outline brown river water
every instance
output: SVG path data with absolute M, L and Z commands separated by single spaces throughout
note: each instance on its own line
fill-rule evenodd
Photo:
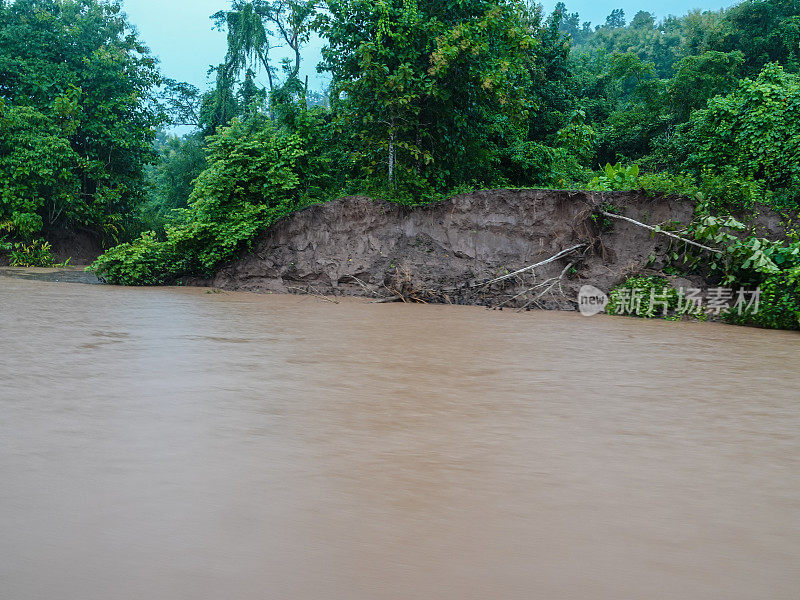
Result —
M 800 335 L 704 323 L 664 322 L 538 311 L 519 314 L 466 307 L 324 302 L 309 296 L 264 296 L 179 288 L 129 289 L 0 277 L 0 597 L 6 600 L 167 600 L 664 599 L 796 599 L 800 597 Z

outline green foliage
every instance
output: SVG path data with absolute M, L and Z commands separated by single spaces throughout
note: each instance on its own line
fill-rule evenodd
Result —
M 586 187 L 590 190 L 601 191 L 630 190 L 639 188 L 639 177 L 640 171 L 639 166 L 635 164 L 625 167 L 619 163 L 612 165 L 607 163 L 602 174 L 595 176 Z
M 198 177 L 187 209 L 177 209 L 176 223 L 166 226 L 165 240 L 159 240 L 153 232 L 147 232 L 134 242 L 117 246 L 98 259 L 91 268 L 99 276 L 110 283 L 129 285 L 153 285 L 168 282 L 185 275 L 210 276 L 220 264 L 233 258 L 254 239 L 258 232 L 300 206 L 301 169 L 306 153 L 297 135 L 277 130 L 270 120 L 262 116 L 243 122 L 235 120 L 208 141 L 208 166 Z
M 29 243 L 17 243 L 12 246 L 9 254 L 11 266 L 18 267 L 52 267 L 55 263 L 55 258 L 52 253 L 52 249 L 50 244 L 43 240 L 35 240 Z
M 696 197 L 699 191 L 696 183 L 693 177 L 685 174 L 676 174 L 668 172 L 659 172 L 657 173 L 641 173 L 638 178 L 637 182 L 640 189 L 651 195 L 657 194 L 672 195 L 677 195 L 689 197 Z
M 299 79 L 302 47 L 307 44 L 317 23 L 317 2 L 310 0 L 285 0 L 280 2 L 232 0 L 230 9 L 217 12 L 212 16 L 217 28 L 227 30 L 227 51 L 224 61 L 214 69 L 217 74 L 216 89 L 204 95 L 199 116 L 199 123 L 205 135 L 213 134 L 219 127 L 227 125 L 235 116 L 246 118 L 258 112 L 265 106 L 273 107 L 275 103 L 282 104 L 302 98 L 304 103 L 307 91 Z M 288 47 L 294 59 L 285 58 L 281 60 L 281 66 L 286 76 L 283 83 L 278 82 L 276 68 L 271 59 L 271 52 L 280 47 Z M 269 89 L 262 89 L 255 83 L 258 73 L 266 74 Z M 244 72 L 245 76 L 238 93 L 234 91 L 237 79 Z
M 722 251 L 722 254 L 712 260 L 709 265 L 711 270 L 721 275 L 723 285 L 738 282 L 742 284 L 758 283 L 766 276 L 778 273 L 780 269 L 778 262 L 788 265 L 793 264 L 800 256 L 800 244 L 786 247 L 780 242 L 775 242 L 753 236 L 737 235 L 736 232 L 743 232 L 747 229 L 744 224 L 732 217 L 720 217 L 707 214 L 698 218 L 692 225 L 691 232 L 697 240 L 705 242 Z
M 16 236 L 29 238 L 41 232 L 46 220 L 49 225 L 67 211 L 74 210 L 74 199 L 80 189 L 80 158 L 63 135 L 62 128 L 46 115 L 32 107 L 24 106 L 10 106 L 0 97 L 0 228 Z
M 755 209 L 758 204 L 765 205 L 775 204 L 775 196 L 763 181 L 756 180 L 752 176 L 744 177 L 740 176 L 736 170 L 729 167 L 723 169 L 721 173 L 716 173 L 707 169 L 701 172 L 700 180 L 697 186 L 702 197 L 708 200 L 709 207 L 719 212 L 748 211 Z
M 207 164 L 204 149 L 204 141 L 198 133 L 182 137 L 170 136 L 161 133 L 155 143 L 159 158 L 157 163 L 146 169 L 146 186 L 147 200 L 140 208 L 142 219 L 146 226 L 162 234 L 164 225 L 170 218 L 172 210 L 187 207 L 194 181 L 205 168 Z
M 737 311 L 731 310 L 723 315 L 728 322 L 780 329 L 800 329 L 800 241 L 787 242 L 773 241 L 749 235 L 740 235 L 747 227 L 731 217 L 723 218 L 706 214 L 697 220 L 692 229 L 695 238 L 722 250 L 722 254 L 717 257 L 708 265 L 712 274 L 720 278 L 723 285 L 733 285 L 753 289 L 760 288 L 761 296 L 758 310 L 745 311 L 741 314 Z
M 725 320 L 733 324 L 754 326 L 773 329 L 800 330 L 800 279 L 796 270 L 783 272 L 767 276 L 760 285 L 760 300 L 757 312 L 755 306 L 740 312 L 736 310 L 729 310 L 723 315 Z
M 742 51 L 744 55 L 746 74 L 754 77 L 767 63 L 774 62 L 788 66 L 796 71 L 799 65 L 798 60 L 800 53 L 800 2 L 796 0 L 745 0 L 725 11 L 722 20 L 708 33 L 707 42 L 709 49 L 725 52 Z
M 708 108 L 694 112 L 686 125 L 680 127 L 672 145 L 674 160 L 696 176 L 706 173 L 742 183 L 753 181 L 761 182 L 788 204 L 796 203 L 800 186 L 800 77 L 788 73 L 778 65 L 768 64 L 756 80 L 745 80 L 736 91 L 726 96 L 719 96 L 709 101 Z
M 551 98 L 562 93 L 548 83 L 558 78 L 558 45 L 566 56 L 558 31 L 542 24 L 539 11 L 532 12 L 519 0 L 492 2 L 478 0 L 420 3 L 410 0 L 336 0 L 330 2 L 323 31 L 329 42 L 324 50 L 325 68 L 333 75 L 332 106 L 339 133 L 347 138 L 347 162 L 355 176 L 424 194 L 427 187 L 438 190 L 465 184 L 501 182 L 510 171 L 519 179 L 551 159 L 540 151 L 543 133 L 535 128 L 546 107 L 536 104 L 540 94 Z M 564 122 L 559 118 L 549 133 L 554 133 Z
M 707 206 L 701 206 L 701 213 L 690 229 L 690 233 L 697 240 L 721 251 L 702 262 L 706 277 L 732 289 L 759 290 L 759 301 L 745 307 L 736 305 L 722 313 L 722 318 L 731 323 L 781 329 L 800 329 L 800 241 L 786 242 L 772 241 L 746 234 L 746 226 L 732 217 L 718 217 L 707 213 Z M 656 276 L 636 276 L 628 279 L 612 290 L 606 310 L 609 314 L 624 314 L 648 317 L 653 316 L 680 316 L 691 310 L 690 316 L 705 318 L 705 313 L 697 310 L 676 290 L 670 287 L 664 278 Z M 699 260 L 692 260 L 690 264 L 698 264 Z M 672 258 L 679 258 L 676 252 Z
M 673 17 L 657 23 L 650 13 L 641 12 L 636 14 L 629 26 L 624 26 L 624 19 L 619 19 L 619 14 L 610 16 L 613 26 L 607 24 L 581 40 L 580 50 L 599 51 L 609 55 L 630 53 L 646 64 L 651 64 L 656 75 L 661 78 L 669 76 L 674 63 L 686 55 L 686 36 L 682 22 Z
M 155 61 L 127 25 L 118 3 L 93 0 L 18 0 L 12 3 L 0 2 L 0 225 L 17 237 L 29 239 L 57 228 L 82 228 L 112 241 L 124 235 L 141 197 L 143 167 L 152 159 L 153 129 L 162 117 L 151 101 L 150 90 L 159 80 Z
M 675 63 L 675 73 L 668 83 L 668 91 L 676 122 L 686 122 L 693 111 L 704 108 L 709 100 L 715 96 L 732 92 L 738 82 L 744 56 L 740 50 L 727 53 L 708 51 L 700 55 L 688 56 Z
M 672 287 L 666 279 L 656 276 L 637 276 L 628 278 L 611 291 L 606 309 L 606 314 L 636 316 L 648 318 L 669 316 L 678 308 L 679 300 L 678 291 Z
M 586 123 L 586 112 L 582 110 L 575 110 L 569 117 L 566 124 L 557 132 L 556 137 L 559 148 L 580 159 L 587 160 L 593 156 L 593 150 L 594 140 L 596 133 L 593 128 Z

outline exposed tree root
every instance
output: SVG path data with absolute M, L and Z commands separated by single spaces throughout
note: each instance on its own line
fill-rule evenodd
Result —
M 362 280 L 358 278 L 353 275 L 348 276 L 352 279 L 361 286 L 361 287 L 367 294 L 372 295 L 377 295 L 377 292 L 373 289 L 371 290 Z

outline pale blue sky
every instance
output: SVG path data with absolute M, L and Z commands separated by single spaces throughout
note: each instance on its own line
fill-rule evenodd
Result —
M 212 30 L 211 14 L 229 7 L 230 3 L 224 0 L 123 0 L 123 6 L 131 23 L 137 27 L 141 38 L 160 59 L 162 72 L 165 76 L 194 84 L 202 89 L 206 87 L 206 74 L 209 66 L 220 63 L 225 53 L 225 33 Z M 649 6 L 630 0 L 576 0 L 566 4 L 570 12 L 579 12 L 583 21 L 590 20 L 593 25 L 603 23 L 612 9 L 623 8 L 629 21 L 638 10 L 648 10 L 660 18 L 670 14 L 681 15 L 695 8 L 707 10 L 716 9 L 734 4 L 734 0 L 672 0 L 663 5 Z M 325 79 L 315 73 L 316 64 L 320 61 L 318 42 L 305 59 L 304 74 L 310 75 L 310 88 L 322 88 Z M 552 11 L 556 0 L 544 2 L 545 11 Z

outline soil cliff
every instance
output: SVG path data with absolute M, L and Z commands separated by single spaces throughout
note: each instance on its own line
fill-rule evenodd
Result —
M 618 213 L 651 225 L 679 222 L 685 225 L 693 218 L 694 204 L 681 197 L 650 197 L 634 192 L 599 193 L 543 190 L 491 190 L 459 195 L 447 201 L 412 209 L 363 197 L 348 197 L 302 210 L 272 227 L 255 241 L 253 248 L 238 260 L 221 268 L 210 281 L 194 282 L 229 290 L 283 293 L 299 292 L 323 295 L 353 295 L 452 303 L 563 308 L 574 307 L 578 289 L 587 283 L 606 291 L 630 274 L 663 267 L 672 240 L 625 221 L 593 217 L 593 208 L 612 205 Z M 487 286 L 485 282 L 547 259 L 583 243 L 560 258 L 531 271 Z

